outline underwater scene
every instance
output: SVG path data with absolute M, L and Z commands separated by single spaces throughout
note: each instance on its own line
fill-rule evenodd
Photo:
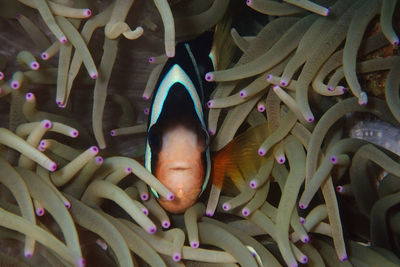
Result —
M 80 266 L 211 266 L 400 266 L 400 55 L 399 50 L 400 18 L 400 1 L 393 0 L 71 0 L 0 0 L 0 266 Z

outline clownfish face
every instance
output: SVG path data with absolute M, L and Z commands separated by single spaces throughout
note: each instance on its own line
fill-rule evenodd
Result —
M 168 211 L 174 213 L 181 213 L 191 206 L 195 203 L 202 189 L 202 185 L 204 180 L 204 168 L 202 158 L 202 154 L 204 151 L 204 145 L 202 145 L 196 133 L 182 125 L 179 125 L 164 133 L 162 137 L 162 143 L 155 169 L 155 176 L 176 196 L 172 202 L 166 199 L 160 198 L 159 203 Z

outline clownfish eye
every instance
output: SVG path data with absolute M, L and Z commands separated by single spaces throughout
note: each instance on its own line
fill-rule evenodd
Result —
M 152 150 L 157 153 L 158 152 L 160 151 L 162 143 L 162 139 L 160 134 L 156 129 L 151 129 L 148 135 L 148 138 L 149 144 Z

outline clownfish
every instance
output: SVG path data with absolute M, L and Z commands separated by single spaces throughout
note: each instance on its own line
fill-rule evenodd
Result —
M 175 198 L 171 201 L 163 198 L 152 188 L 154 194 L 163 208 L 172 213 L 181 213 L 194 204 L 206 187 L 210 176 L 211 168 L 211 162 L 209 144 L 209 136 L 206 125 L 206 116 L 204 112 L 209 97 L 215 84 L 204 81 L 205 74 L 213 70 L 213 65 L 210 53 L 212 45 L 213 33 L 208 32 L 193 40 L 180 43 L 176 45 L 176 54 L 166 62 L 156 85 L 149 114 L 146 143 L 145 158 L 145 167 L 153 174 L 174 194 Z

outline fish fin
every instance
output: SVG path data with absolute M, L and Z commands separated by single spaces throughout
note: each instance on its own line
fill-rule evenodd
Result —
M 225 148 L 213 155 L 212 173 L 211 171 L 212 182 L 213 186 L 217 188 L 221 191 L 223 186 L 224 189 L 231 189 L 237 187 L 241 188 L 244 183 L 243 179 L 240 173 L 234 163 L 232 162 L 230 157 L 233 146 L 228 144 Z
M 227 167 L 232 164 L 230 158 L 226 156 L 229 154 L 230 147 L 226 146 L 225 148 L 218 152 L 213 155 L 212 164 L 211 176 L 212 178 L 212 184 L 219 189 L 221 189 L 225 178 Z
M 219 188 L 221 188 L 224 183 L 224 190 L 231 191 L 233 186 L 240 190 L 244 187 L 248 185 L 248 180 L 257 174 L 258 170 L 265 158 L 258 155 L 258 149 L 261 143 L 263 142 L 267 135 L 267 123 L 263 123 L 255 127 L 253 127 L 236 137 L 221 150 L 215 153 L 213 159 L 213 168 L 212 170 L 213 184 Z M 230 185 L 225 177 L 227 177 L 232 181 L 233 185 Z

